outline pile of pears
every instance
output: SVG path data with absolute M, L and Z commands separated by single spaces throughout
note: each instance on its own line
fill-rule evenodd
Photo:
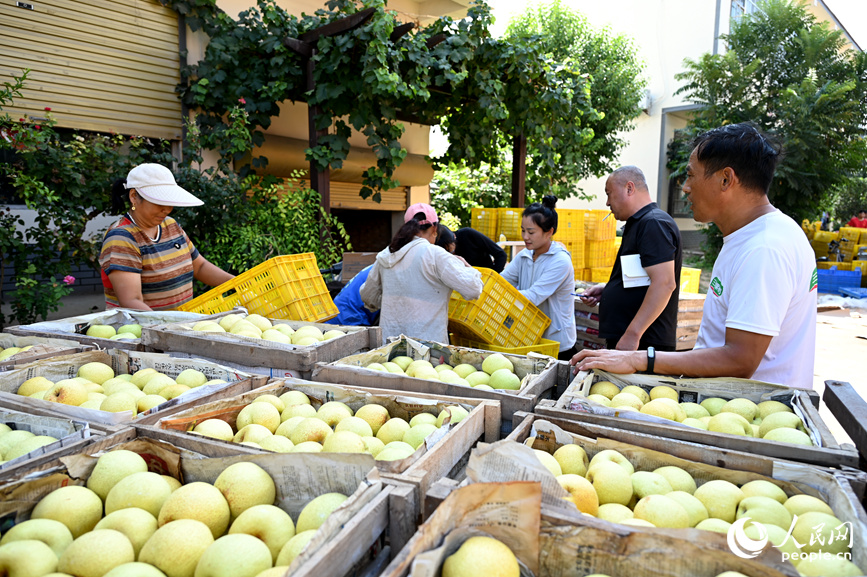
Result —
M 112 326 L 108 325 L 98 324 L 90 325 L 87 329 L 85 334 L 90 337 L 103 338 L 114 340 L 138 340 L 141 336 L 142 326 L 136 323 L 124 325 L 116 329 Z
M 223 333 L 228 333 L 241 336 L 300 346 L 308 346 L 347 334 L 339 329 L 331 329 L 324 333 L 317 327 L 313 325 L 303 325 L 296 330 L 286 323 L 272 323 L 269 319 L 257 314 L 251 314 L 247 315 L 231 313 L 221 318 L 218 322 L 211 320 L 207 320 L 196 323 L 191 327 L 193 331 Z
M 337 401 L 325 402 L 316 410 L 305 393 L 293 390 L 278 396 L 271 394 L 260 395 L 238 413 L 234 429 L 227 421 L 217 418 L 206 419 L 195 425 L 189 432 L 209 437 L 275 452 L 320 452 L 369 453 L 377 460 L 390 461 L 408 458 L 424 443 L 425 439 L 444 424 L 447 417 L 451 424 L 457 424 L 469 414 L 465 409 L 457 405 L 445 408 L 437 415 L 425 412 L 414 415 L 408 423 L 404 418 L 390 416 L 387 408 L 377 404 L 364 405 L 354 412 L 347 404 Z
M 89 362 L 80 367 L 75 378 L 61 380 L 54 382 L 42 376 L 33 377 L 20 385 L 17 394 L 47 401 L 110 412 L 132 411 L 133 417 L 200 386 L 227 383 L 220 379 L 209 380 L 203 373 L 194 369 L 185 369 L 174 379 L 151 368 L 142 369 L 133 374 L 115 374 L 113 368 L 101 362 Z
M 4 349 L 0 348 L 0 362 L 4 361 L 13 356 L 21 352 L 24 352 L 32 348 L 32 345 L 21 347 L 9 347 Z
M 224 469 L 213 484 L 200 481 L 183 485 L 173 477 L 150 472 L 144 459 L 135 452 L 119 449 L 104 453 L 98 460 L 85 486 L 73 485 L 58 488 L 41 499 L 30 514 L 30 519 L 13 526 L 0 538 L 0 574 L 39 577 L 56 573 L 87 577 L 281 577 L 331 513 L 347 500 L 346 494 L 326 493 L 308 502 L 296 519 L 275 505 L 276 487 L 271 475 L 255 463 L 239 462 Z
M 651 470 L 637 470 L 627 457 L 615 450 L 602 450 L 589 459 L 583 447 L 576 444 L 561 445 L 553 454 L 539 449 L 533 449 L 538 459 L 553 475 L 570 496 L 566 498 L 581 512 L 607 521 L 629 525 L 677 529 L 694 528 L 727 534 L 731 525 L 743 518 L 745 536 L 760 541 L 765 531 L 770 542 L 788 555 L 802 575 L 864 575 L 850 560 L 841 564 L 841 572 L 826 572 L 829 567 L 814 567 L 811 561 L 800 559 L 801 554 L 826 552 L 833 555 L 850 552 L 848 532 L 843 539 L 839 533 L 846 527 L 824 500 L 805 494 L 787 495 L 783 489 L 768 480 L 753 480 L 738 486 L 726 480 L 714 479 L 698 484 L 689 472 L 677 466 L 664 466 Z
M 5 423 L 0 423 L 0 465 L 6 462 L 27 454 L 39 448 L 55 442 L 59 440 L 49 435 L 38 435 L 26 430 L 14 430 Z
M 396 356 L 387 362 L 381 363 L 375 362 L 365 366 L 369 369 L 383 371 L 429 380 L 434 380 L 456 385 L 476 388 L 482 390 L 503 390 L 516 391 L 521 388 L 521 379 L 515 374 L 513 363 L 506 357 L 498 352 L 485 357 L 480 368 L 470 364 L 460 364 L 454 367 L 446 363 L 442 363 L 435 366 L 428 360 L 414 360 L 407 356 Z
M 745 398 L 725 399 L 717 397 L 706 398 L 700 403 L 684 402 L 678 403 L 678 393 L 674 388 L 663 385 L 656 386 L 647 391 L 638 385 L 629 385 L 621 388 L 609 381 L 598 381 L 591 386 L 588 398 L 602 405 L 624 411 L 635 411 L 682 423 L 695 428 L 717 432 L 808 446 L 814 445 L 803 422 L 788 405 L 778 401 L 770 400 L 757 403 Z

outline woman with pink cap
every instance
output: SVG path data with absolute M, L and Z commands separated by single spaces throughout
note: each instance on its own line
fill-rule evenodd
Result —
M 389 246 L 377 255 L 375 263 L 366 281 L 360 290 L 360 295 L 368 310 L 381 310 L 380 325 L 384 341 L 387 337 L 404 335 L 425 340 L 448 344 L 448 304 L 452 290 L 458 291 L 465 299 L 472 300 L 480 296 L 483 286 L 480 273 L 436 244 L 438 219 L 435 211 L 429 204 L 417 203 L 407 208 L 404 224 L 397 233 Z
M 202 206 L 202 201 L 179 186 L 168 168 L 158 164 L 141 164 L 130 171 L 126 179 L 120 179 L 114 183 L 112 190 L 112 208 L 117 212 L 123 212 L 128 200 L 129 208 L 119 221 L 106 230 L 99 259 L 107 308 L 121 307 L 138 310 L 158 310 L 173 309 L 194 297 L 192 283 L 194 278 L 210 286 L 217 286 L 235 277 L 208 261 L 199 253 L 178 223 L 169 216 L 174 207 Z

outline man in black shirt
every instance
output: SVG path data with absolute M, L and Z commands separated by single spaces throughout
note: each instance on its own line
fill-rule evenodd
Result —
M 499 273 L 504 269 L 507 259 L 505 251 L 492 240 L 477 230 L 470 228 L 462 228 L 454 232 L 456 246 L 452 252 L 456 255 L 462 257 L 470 266 L 489 268 Z
M 608 348 L 631 351 L 652 347 L 661 351 L 675 351 L 680 276 L 682 257 L 681 237 L 674 220 L 652 201 L 642 171 L 635 166 L 625 166 L 614 171 L 607 180 L 605 187 L 608 205 L 617 220 L 626 221 L 622 242 L 608 284 L 587 289 L 582 298 L 585 303 L 592 305 L 599 303 L 599 335 L 607 340 Z M 649 285 L 639 286 L 634 275 L 629 275 L 630 287 L 625 286 L 623 271 L 625 261 L 629 274 L 636 271 L 628 266 L 630 258 L 637 259 L 649 278 Z

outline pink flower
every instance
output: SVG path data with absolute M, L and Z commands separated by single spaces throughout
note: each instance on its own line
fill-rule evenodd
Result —
M 63 278 L 63 282 L 67 285 L 72 285 L 75 281 L 75 277 L 71 276 L 72 275 L 68 275 Z
M 39 125 L 35 125 L 34 128 L 36 130 L 40 130 L 41 128 L 41 126 Z
M 240 104 L 244 105 L 246 104 L 246 100 L 242 97 L 243 98 L 239 98 L 238 101 Z
M 51 110 L 51 108 L 50 107 L 46 107 L 43 109 L 47 112 L 50 112 Z

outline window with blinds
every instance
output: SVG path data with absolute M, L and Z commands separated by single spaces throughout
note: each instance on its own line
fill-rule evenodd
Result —
M 21 98 L 4 111 L 15 117 L 26 114 L 37 119 L 45 115 L 44 108 L 50 107 L 59 127 L 176 140 L 182 137 L 181 104 L 175 92 L 179 79 L 178 14 L 154 0 L 103 0 L 96 2 L 65 0 L 29 0 L 22 2 L 3 0 L 0 4 L 0 82 L 11 80 L 12 76 L 20 76 L 23 69 L 31 70 Z

